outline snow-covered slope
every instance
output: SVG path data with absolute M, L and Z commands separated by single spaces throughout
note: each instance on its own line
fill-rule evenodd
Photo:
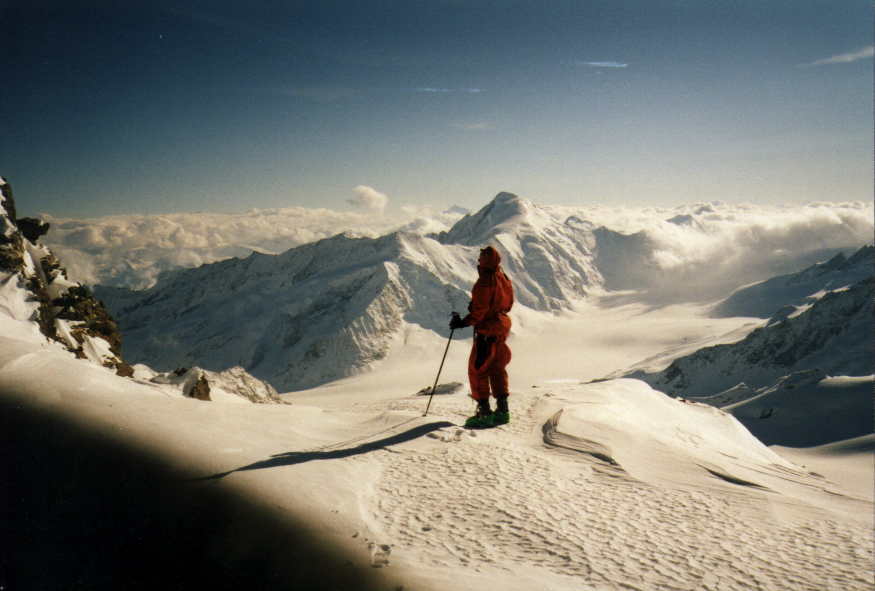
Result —
M 11 187 L 4 179 L 0 178 L 0 314 L 5 335 L 40 341 L 40 336 L 60 344 L 78 357 L 117 371 L 121 375 L 132 375 L 132 368 L 122 360 L 120 351 L 121 339 L 116 324 L 99 301 L 95 300 L 89 289 L 69 280 L 63 267 L 48 248 L 38 243 L 38 238 L 48 230 L 48 226 L 31 219 L 18 219 Z
M 166 371 L 178 364 L 197 365 L 214 371 L 238 366 L 286 391 L 312 385 L 354 373 L 383 358 L 406 321 L 435 330 L 446 329 L 450 310 L 462 310 L 468 299 L 462 286 L 473 282 L 474 275 L 469 262 L 472 253 L 461 250 L 446 252 L 434 241 L 414 234 L 396 233 L 377 239 L 336 236 L 277 255 L 255 255 L 168 274 L 154 287 L 143 292 L 97 291 L 119 318 L 126 337 L 125 355 Z
M 135 379 L 121 378 L 106 368 L 79 360 L 56 343 L 47 343 L 34 324 L 0 313 L 0 429 L 12 476 L 8 518 L 0 532 L 7 555 L 2 584 L 62 589 L 72 580 L 91 589 L 114 589 L 122 579 L 132 588 L 158 589 L 170 579 L 188 588 L 297 588 L 462 590 L 697 589 L 793 591 L 797 588 L 871 590 L 871 489 L 845 487 L 840 480 L 811 473 L 762 445 L 733 416 L 712 407 L 673 399 L 634 379 L 585 384 L 559 377 L 593 374 L 613 359 L 651 355 L 687 334 L 723 333 L 740 319 L 712 319 L 710 328 L 694 306 L 648 312 L 644 305 L 600 309 L 591 301 L 586 317 L 577 309 L 544 319 L 528 309 L 520 318 L 521 331 L 512 366 L 511 424 L 488 431 L 469 431 L 459 427 L 473 407 L 464 391 L 434 397 L 429 416 L 423 418 L 422 357 L 437 364 L 443 344 L 427 331 L 408 328 L 411 343 L 374 371 L 307 392 L 288 394 L 289 405 L 213 404 L 184 397 L 174 382 L 195 388 L 201 369 L 155 376 L 138 366 Z M 244 295 L 270 283 L 271 258 L 225 263 L 224 274 L 205 283 L 178 283 L 195 297 L 224 282 Z M 313 257 L 295 267 L 302 277 L 343 286 L 348 269 L 320 275 Z M 464 377 L 466 349 L 457 345 L 449 351 L 444 381 Z M 348 243 L 347 262 L 380 259 L 362 247 L 373 242 Z M 860 479 L 871 481 L 871 455 L 851 462 Z M 28 307 L 21 289 L 1 301 L 4 310 Z M 239 311 L 225 308 L 227 331 Z M 261 274 L 231 273 L 236 263 Z M 460 272 L 468 272 L 469 258 L 460 256 Z M 213 380 L 212 397 L 227 386 Z M 255 300 L 242 299 L 240 310 L 247 311 Z M 565 348 L 567 356 L 543 362 Z
M 629 377 L 637 377 L 666 392 L 687 397 L 711 396 L 744 383 L 748 388 L 755 389 L 773 384 L 777 379 L 800 371 L 816 369 L 828 375 L 864 376 L 872 374 L 873 344 L 871 337 L 875 280 L 871 277 L 848 288 L 829 292 L 798 316 L 780 318 L 754 331 L 737 343 L 708 347 L 675 360 L 665 369 L 657 373 L 633 372 Z
M 730 412 L 760 440 L 768 445 L 777 444 L 794 447 L 811 447 L 873 434 L 875 411 L 872 376 L 848 377 L 827 377 L 817 371 L 795 373 L 778 380 L 774 385 L 760 389 L 755 395 L 741 402 L 721 407 Z
M 849 286 L 875 274 L 875 246 L 867 245 L 848 257 L 841 252 L 827 262 L 815 265 L 797 273 L 783 275 L 752 285 L 739 288 L 726 299 L 715 306 L 713 313 L 714 317 L 747 316 L 769 318 L 781 310 L 786 314 L 798 313 L 799 308 L 810 306 L 814 301 L 829 291 Z
M 68 279 L 64 268 L 51 250 L 36 240 L 50 228 L 34 219 L 16 219 L 11 188 L 0 177 L 0 335 L 21 350 L 30 347 L 47 355 L 60 352 L 94 364 L 102 371 L 110 371 L 124 377 L 166 386 L 161 389 L 165 395 L 238 402 L 282 403 L 276 390 L 237 367 L 231 367 L 219 373 L 206 371 L 199 368 L 184 369 L 173 363 L 174 371 L 163 375 L 144 365 L 130 366 L 122 360 L 120 353 L 122 337 L 114 320 L 89 289 Z
M 345 232 L 357 235 L 374 237 L 400 229 L 425 233 L 445 230 L 467 212 L 458 208 L 440 213 L 416 207 L 394 214 L 357 211 L 339 211 L 323 208 L 285 207 L 230 213 L 197 212 L 150 215 L 115 215 L 84 219 L 59 218 L 42 214 L 54 229 L 44 240 L 60 258 L 67 262 L 71 276 L 90 285 L 98 284 L 141 289 L 153 286 L 160 273 L 181 268 L 191 268 L 233 257 L 246 257 L 252 252 L 277 254 L 294 247 Z
M 355 237 L 343 234 L 289 250 L 281 255 L 254 254 L 245 259 L 231 259 L 194 269 L 165 274 L 153 288 L 140 292 L 106 288 L 97 291 L 119 320 L 126 336 L 125 355 L 168 372 L 180 364 L 220 371 L 238 365 L 281 390 L 295 390 L 313 386 L 371 369 L 395 346 L 403 346 L 409 330 L 425 329 L 445 336 L 449 311 L 464 311 L 475 276 L 474 266 L 479 248 L 492 242 L 502 254 L 504 267 L 514 282 L 518 305 L 539 311 L 557 311 L 590 294 L 616 289 L 647 291 L 697 299 L 703 294 L 689 290 L 682 269 L 666 273 L 664 246 L 647 231 L 625 234 L 598 226 L 562 208 L 540 206 L 509 193 L 501 193 L 479 211 L 463 217 L 449 231 L 425 236 L 418 232 L 397 232 L 378 238 Z
M 284 588 L 463 590 L 696 589 L 791 591 L 798 589 L 871 590 L 871 492 L 852 493 L 836 481 L 810 472 L 762 445 L 731 416 L 715 408 L 672 399 L 635 380 L 520 388 L 512 393 L 512 423 L 494 430 L 470 431 L 457 426 L 471 409 L 464 395 L 437 396 L 429 417 L 422 417 L 422 398 L 387 372 L 379 397 L 365 397 L 354 379 L 334 388 L 335 409 L 298 402 L 292 405 L 219 405 L 163 395 L 156 388 L 113 375 L 93 365 L 83 372 L 73 358 L 14 346 L 0 337 L 0 423 L 12 436 L 6 450 L 15 465 L 11 519 L 2 530 L 13 583 L 38 581 L 44 588 L 58 588 L 72 579 L 91 589 L 111 589 L 123 578 L 144 589 L 163 585 L 155 570 L 188 588 Z M 856 466 L 871 477 L 871 461 Z M 168 563 L 183 571 L 165 574 Z M 47 534 L 31 537 L 34 526 Z

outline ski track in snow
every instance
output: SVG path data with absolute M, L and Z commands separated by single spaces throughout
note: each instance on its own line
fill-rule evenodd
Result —
M 789 524 L 770 515 L 768 503 L 746 493 L 674 489 L 638 481 L 621 470 L 591 455 L 554 452 L 540 441 L 543 419 L 534 410 L 541 395 L 512 396 L 513 422 L 496 430 L 472 431 L 453 426 L 429 434 L 429 443 L 400 453 L 377 454 L 382 469 L 373 503 L 367 510 L 381 540 L 392 544 L 392 561 L 407 562 L 413 568 L 453 569 L 461 573 L 509 572 L 506 565 L 515 564 L 523 574 L 533 567 L 583 581 L 597 589 L 732 590 L 872 590 L 871 570 L 873 548 L 871 532 L 867 528 L 833 519 L 828 513 L 812 510 L 808 519 Z M 444 399 L 439 404 L 443 413 L 460 423 L 472 404 L 469 399 Z M 392 402 L 392 410 L 421 411 L 422 398 Z

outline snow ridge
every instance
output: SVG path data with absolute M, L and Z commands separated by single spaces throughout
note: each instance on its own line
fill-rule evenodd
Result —
M 436 261 L 425 254 L 434 249 L 428 239 L 413 234 L 395 233 L 376 239 L 338 235 L 273 256 L 258 254 L 168 274 L 154 287 L 139 293 L 117 290 L 97 291 L 119 315 L 126 335 L 126 354 L 164 370 L 177 362 L 217 370 L 238 366 L 282 389 L 311 386 L 362 371 L 385 356 L 392 339 L 406 321 L 434 330 L 445 329 L 450 309 L 463 309 L 468 297 L 461 286 L 473 280 L 463 257 L 445 256 Z
M 849 257 L 840 252 L 828 261 L 814 265 L 797 273 L 781 275 L 753 285 L 740 288 L 714 307 L 712 315 L 716 317 L 743 316 L 770 317 L 784 307 L 786 315 L 793 314 L 799 307 L 810 306 L 812 302 L 831 290 L 849 286 L 875 274 L 875 245 L 866 245 Z
M 513 194 L 502 192 L 475 214 L 466 216 L 458 222 L 447 232 L 434 236 L 440 243 L 447 245 L 484 246 L 492 243 L 502 254 L 502 266 L 513 280 L 518 302 L 535 309 L 557 310 L 565 307 L 573 299 L 586 296 L 589 288 L 602 286 L 605 281 L 595 263 L 596 239 L 591 226 L 565 223 L 549 211 Z

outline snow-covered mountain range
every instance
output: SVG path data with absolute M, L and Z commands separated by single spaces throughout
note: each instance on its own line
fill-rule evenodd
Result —
M 828 291 L 847 287 L 875 274 L 875 246 L 867 245 L 849 257 L 840 252 L 826 262 L 817 264 L 798 272 L 781 275 L 755 284 L 739 288 L 714 308 L 713 313 L 714 317 L 742 316 L 771 317 L 780 311 L 785 315 L 797 313 L 800 307 L 809 307 L 820 297 Z
M 477 213 L 463 218 L 449 232 L 428 236 L 400 231 L 375 239 L 340 235 L 295 248 L 277 256 L 258 254 L 164 275 L 154 287 L 141 292 L 103 288 L 96 291 L 119 319 L 126 337 L 125 353 L 134 359 L 166 371 L 179 362 L 214 369 L 238 366 L 284 390 L 299 389 L 356 373 L 383 358 L 410 324 L 445 334 L 450 311 L 465 311 L 470 287 L 475 282 L 478 248 L 490 241 L 502 252 L 504 267 L 514 280 L 518 303 L 537 310 L 555 310 L 586 294 L 588 288 L 601 286 L 603 279 L 593 263 L 594 234 L 562 223 L 530 202 L 504 192 Z
M 386 354 L 376 371 L 283 398 L 292 404 L 255 405 L 281 396 L 238 366 L 214 373 L 167 354 L 166 372 L 135 364 L 132 378 L 77 356 L 58 340 L 47 340 L 39 326 L 62 320 L 89 339 L 88 321 L 60 318 L 66 280 L 30 232 L 40 225 L 16 219 L 8 187 L 2 188 L 0 223 L 0 424 L 11 487 L 0 546 L 10 549 L 0 568 L 0 586 L 59 588 L 73 581 L 90 588 L 116 588 L 120 579 L 151 590 L 172 580 L 186 588 L 298 588 L 459 590 L 493 586 L 509 591 L 603 589 L 872 589 L 872 375 L 857 347 L 871 341 L 872 277 L 853 283 L 810 284 L 819 297 L 778 314 L 749 336 L 752 318 L 708 318 L 709 307 L 689 304 L 653 308 L 642 301 L 615 307 L 601 289 L 627 277 L 609 277 L 598 261 L 614 261 L 612 271 L 649 260 L 659 275 L 646 235 L 612 233 L 505 194 L 445 234 L 430 236 L 398 232 L 376 239 L 342 235 L 277 255 L 255 255 L 169 275 L 151 291 L 113 293 L 138 323 L 131 327 L 171 353 L 192 346 L 230 366 L 246 345 L 262 346 L 261 369 L 291 367 L 283 352 L 316 373 L 341 361 L 365 365 Z M 496 243 L 521 286 L 509 424 L 479 432 L 459 427 L 472 410 L 464 389 L 438 397 L 424 418 L 417 356 L 440 352 L 446 310 L 466 301 L 480 239 Z M 742 339 L 711 359 L 718 369 L 738 369 L 752 383 L 717 394 L 731 405 L 724 410 L 693 400 L 672 398 L 633 378 L 581 383 L 642 357 L 667 359 L 664 348 L 728 341 L 727 333 Z M 449 350 L 446 380 L 464 374 L 467 349 Z M 850 363 L 835 371 L 866 372 L 862 377 L 826 377 L 825 362 Z M 709 392 L 707 368 L 694 364 L 681 368 Z M 814 446 L 820 438 L 831 445 L 805 450 L 768 447 L 762 442 Z M 758 388 L 757 376 L 776 367 L 780 375 Z M 745 342 L 750 360 L 731 353 Z M 842 442 L 855 428 L 870 435 Z
M 741 289 L 715 307 L 715 316 L 777 310 L 768 321 L 737 342 L 710 346 L 676 358 L 664 369 L 648 369 L 646 361 L 631 370 L 613 374 L 640 379 L 663 392 L 716 406 L 733 413 L 741 422 L 764 442 L 798 446 L 810 446 L 870 434 L 873 429 L 872 375 L 875 368 L 875 345 L 872 340 L 873 306 L 875 302 L 875 274 L 873 270 L 873 246 L 865 246 L 848 258 L 841 254 L 825 263 Z
M 708 347 L 676 359 L 666 368 L 657 372 L 637 371 L 626 374 L 646 381 L 656 388 L 675 395 L 700 397 L 713 396 L 734 387 L 735 396 L 744 397 L 742 383 L 750 390 L 770 385 L 777 379 L 799 371 L 818 370 L 824 375 L 841 375 L 860 376 L 873 374 L 873 345 L 871 334 L 875 293 L 872 265 L 873 247 L 864 247 L 847 261 L 855 261 L 853 265 L 825 265 L 805 270 L 797 274 L 773 279 L 753 288 L 753 298 L 738 297 L 732 307 L 746 300 L 755 302 L 760 308 L 779 309 L 768 323 L 752 332 L 739 342 Z M 794 297 L 784 306 L 777 305 L 789 290 Z M 866 276 L 849 287 L 844 281 Z M 842 281 L 835 281 L 841 269 L 845 270 Z M 738 401 L 724 397 L 720 399 L 724 403 Z M 739 291 L 734 296 L 744 295 L 747 291 Z
M 625 234 L 601 227 L 556 208 L 542 207 L 510 193 L 501 193 L 480 210 L 457 221 L 448 231 L 429 235 L 400 231 L 377 238 L 340 235 L 291 249 L 279 255 L 258 254 L 164 274 L 152 288 L 142 291 L 100 287 L 96 291 L 118 319 L 125 335 L 125 355 L 166 372 L 183 363 L 218 370 L 239 366 L 283 391 L 306 388 L 363 371 L 386 356 L 412 326 L 445 334 L 450 311 L 464 311 L 475 276 L 477 249 L 490 242 L 502 253 L 504 267 L 514 282 L 518 304 L 537 311 L 556 311 L 591 293 L 611 289 L 643 289 L 671 283 L 658 263 L 658 245 L 646 233 Z

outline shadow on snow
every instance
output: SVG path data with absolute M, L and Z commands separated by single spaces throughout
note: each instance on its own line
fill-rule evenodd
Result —
M 228 471 L 200 478 L 195 480 L 211 480 L 220 479 L 236 472 L 274 468 L 299 464 L 311 461 L 340 459 L 371 452 L 386 449 L 390 446 L 413 440 L 433 431 L 446 427 L 456 426 L 452 423 L 447 421 L 438 421 L 417 426 L 400 433 L 391 436 L 342 449 L 306 451 L 291 451 L 273 455 L 268 459 L 263 460 Z

